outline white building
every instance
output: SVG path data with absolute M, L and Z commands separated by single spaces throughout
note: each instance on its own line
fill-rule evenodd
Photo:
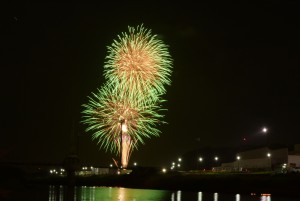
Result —
M 213 168 L 218 171 L 220 170 L 227 171 L 234 171 L 257 170 L 274 170 L 279 169 L 283 167 L 288 169 L 291 168 L 300 168 L 300 146 L 295 144 L 295 151 L 289 152 L 288 148 L 272 149 L 265 147 L 257 149 L 250 150 L 238 153 L 237 156 L 238 156 L 236 160 L 232 162 L 228 163 L 222 163 L 221 167 Z

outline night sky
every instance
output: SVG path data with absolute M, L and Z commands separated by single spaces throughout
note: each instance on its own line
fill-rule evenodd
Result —
M 142 24 L 156 34 L 168 45 L 173 61 L 172 85 L 167 87 L 167 93 L 163 98 L 167 100 L 164 106 L 169 110 L 164 113 L 167 124 L 160 127 L 161 136 L 147 140 L 132 155 L 130 163 L 135 161 L 142 165 L 159 166 L 166 164 L 187 152 L 202 147 L 237 147 L 244 143 L 261 144 L 265 141 L 286 144 L 300 143 L 300 129 L 299 116 L 300 112 L 299 29 L 299 13 L 298 4 L 287 1 L 263 1 L 259 4 L 243 3 L 220 3 L 216 2 L 209 4 L 163 4 L 149 1 L 148 4 L 118 3 L 93 5 L 89 4 L 15 4 L 4 6 L 1 19 L 1 107 L 1 120 L 0 161 L 34 162 L 39 163 L 60 163 L 69 154 L 78 150 L 79 156 L 82 162 L 97 165 L 110 165 L 112 155 L 99 149 L 95 141 L 91 140 L 90 133 L 84 133 L 85 126 L 80 123 L 82 104 L 87 103 L 87 96 L 104 84 L 103 69 L 107 48 L 118 35 L 127 30 L 127 25 L 136 26 Z M 260 131 L 264 125 L 269 128 L 268 139 Z M 248 142 L 243 141 L 244 136 Z

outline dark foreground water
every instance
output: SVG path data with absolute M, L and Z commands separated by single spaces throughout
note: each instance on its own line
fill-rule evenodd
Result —
M 34 201 L 36 200 L 41 201 L 45 200 L 52 201 L 113 201 L 299 201 L 300 193 L 298 197 L 285 197 L 266 194 L 265 195 L 261 194 L 227 194 L 215 192 L 215 193 L 200 192 L 178 191 L 159 190 L 141 189 L 121 188 L 111 187 L 76 187 L 52 186 L 47 187 L 43 186 L 20 190 L 21 191 L 2 191 L 2 200 L 30 200 Z

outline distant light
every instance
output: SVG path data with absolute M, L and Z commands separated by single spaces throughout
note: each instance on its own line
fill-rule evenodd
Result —
M 269 193 L 262 193 L 261 196 L 271 196 L 271 194 Z
M 175 166 L 176 165 L 175 162 L 172 162 L 172 165 Z
M 269 130 L 265 127 L 263 127 L 262 131 L 263 133 L 267 133 L 268 131 Z
M 167 170 L 165 169 L 167 168 L 163 168 L 162 171 L 164 173 L 166 173 Z
M 217 161 L 220 159 L 217 157 L 213 158 Z
M 203 160 L 202 156 L 201 158 L 200 156 L 199 161 L 202 162 Z
M 111 165 L 110 163 L 110 167 L 113 167 L 112 163 Z
M 269 153 L 267 153 L 267 157 L 271 157 L 271 154 Z
M 138 163 L 134 162 L 134 166 L 137 166 L 137 164 Z
M 178 158 L 178 161 L 181 162 L 183 160 L 180 158 Z
M 53 172 L 51 169 L 50 171 L 51 175 Z
M 240 156 L 237 156 L 237 160 L 240 160 Z
M 178 164 L 176 165 L 179 167 L 182 165 Z

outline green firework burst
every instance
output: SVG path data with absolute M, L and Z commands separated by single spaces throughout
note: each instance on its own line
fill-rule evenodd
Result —
M 157 36 L 151 34 L 151 30 L 146 29 L 141 25 L 136 28 L 132 27 L 128 27 L 128 33 L 122 33 L 108 48 L 109 55 L 106 58 L 106 62 L 104 68 L 104 73 L 109 85 L 115 86 L 125 91 L 134 91 L 143 95 L 150 94 L 150 98 L 154 98 L 165 93 L 165 85 L 170 85 L 170 78 L 172 61 L 167 47 Z
M 156 127 L 159 124 L 164 122 L 160 120 L 164 116 L 158 113 L 162 110 L 159 104 L 163 101 L 158 101 L 157 104 L 144 105 L 144 96 L 140 96 L 136 94 L 135 98 L 128 98 L 126 94 L 128 93 L 118 90 L 114 90 L 108 86 L 104 86 L 91 96 L 90 95 L 88 103 L 83 105 L 84 109 L 83 114 L 83 123 L 87 125 L 86 131 L 90 131 L 93 132 L 93 139 L 98 141 L 100 147 L 113 152 L 120 153 L 120 143 L 121 121 L 125 122 L 127 126 L 127 137 L 131 140 L 132 148 L 137 148 L 138 143 L 144 143 L 144 139 L 153 136 L 159 136 L 160 132 Z

